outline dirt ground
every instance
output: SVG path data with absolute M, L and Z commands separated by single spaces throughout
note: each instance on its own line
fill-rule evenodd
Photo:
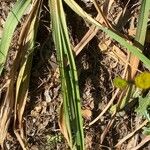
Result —
M 115 145 L 124 137 L 136 129 L 141 122 L 139 122 L 137 117 L 132 109 L 128 109 L 120 112 L 112 119 L 112 114 L 109 110 L 96 122 L 90 126 L 90 122 L 96 118 L 101 113 L 111 100 L 115 92 L 115 88 L 113 85 L 112 81 L 115 77 L 120 75 L 124 72 L 125 66 L 123 62 L 121 61 L 111 52 L 114 47 L 114 43 L 118 54 L 126 56 L 126 53 L 121 46 L 99 30 L 96 35 L 82 50 L 76 57 L 76 61 L 78 72 L 83 115 L 85 128 L 84 129 L 86 145 L 86 150 L 113 150 Z M 61 100 L 60 89 L 60 82 L 56 71 L 58 67 L 56 59 L 56 53 L 53 41 L 52 40 L 51 29 L 49 29 L 49 13 L 45 2 L 45 7 L 43 7 L 36 43 L 37 47 L 34 54 L 33 63 L 31 72 L 30 83 L 28 98 L 24 115 L 24 120 L 26 124 L 26 133 L 27 141 L 31 150 L 52 150 L 56 149 L 60 150 L 64 150 L 68 149 L 67 144 L 59 129 L 58 121 L 59 113 L 59 108 Z M 127 1 L 115 0 L 111 7 L 107 16 L 113 27 L 123 34 L 134 34 L 136 29 L 139 6 L 138 0 L 135 1 L 131 0 L 127 3 Z M 65 5 L 66 16 L 71 39 L 73 46 L 77 45 L 88 30 L 90 25 L 87 23 L 74 13 Z M 8 13 L 14 2 L 9 0 L 9 1 L 0 1 L 0 37 L 1 37 L 3 26 L 7 17 Z M 21 148 L 13 132 L 11 124 L 10 123 L 9 131 L 5 141 L 5 150 L 20 150 Z M 133 146 L 140 142 L 144 137 L 141 129 L 137 134 L 122 144 L 118 149 L 123 150 L 130 150 L 132 146 Z M 83 0 L 79 2 L 81 7 L 94 17 L 96 17 L 97 12 L 91 2 Z M 21 27 L 21 24 L 19 24 L 15 33 L 11 48 L 9 54 L 8 63 L 6 69 L 8 73 L 11 66 L 11 55 L 15 49 L 15 43 Z M 145 144 L 140 150 L 150 150 L 150 144 Z M 119 13 L 123 10 L 125 11 L 123 17 L 119 17 Z M 114 99 L 114 104 L 118 102 L 119 95 Z M 4 77 L 1 77 L 1 84 L 3 84 Z M 131 27 L 132 20 L 134 23 Z M 120 49 L 124 52 L 119 51 Z

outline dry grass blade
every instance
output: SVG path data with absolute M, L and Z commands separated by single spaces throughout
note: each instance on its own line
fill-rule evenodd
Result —
M 89 29 L 88 31 L 81 40 L 75 47 L 74 49 L 76 56 L 80 53 L 85 46 L 92 40 L 99 30 L 99 28 L 97 27 L 94 26 L 96 25 L 92 25 Z M 105 17 L 105 15 L 102 11 L 97 5 L 98 5 L 96 0 L 95 4 L 96 6 L 94 7 L 98 7 L 98 16 L 97 14 L 96 19 L 99 23 L 103 24 L 104 22 L 107 27 L 111 27 L 111 26 Z M 105 13 L 107 13 L 106 11 Z
M 92 125 L 100 119 L 111 106 L 113 103 L 115 99 L 119 92 L 119 89 L 117 89 L 114 94 L 113 96 L 107 105 L 104 109 L 93 121 L 89 123 L 89 127 L 90 126 Z
M 18 65 L 17 63 L 16 65 L 11 68 L 10 73 L 10 74 L 7 81 L 7 85 L 5 89 L 5 95 L 4 99 L 1 99 L 0 112 L 0 144 L 3 148 L 3 143 L 5 139 L 7 133 L 8 127 L 10 121 L 11 115 L 13 111 L 15 101 L 14 96 L 15 96 L 14 89 L 16 73 Z M 12 11 L 8 17 L 6 23 L 5 22 L 4 32 L 2 36 L 2 40 L 0 42 L 0 75 L 3 69 L 3 66 L 5 62 L 8 50 L 14 30 L 22 16 L 24 12 L 30 3 L 30 0 L 25 1 L 21 1 L 17 2 L 15 6 L 13 7 Z
M 131 149 L 132 150 L 137 150 L 141 148 L 143 146 L 150 141 L 150 136 L 146 136 L 137 146 Z
M 110 129 L 112 126 L 115 120 L 114 117 L 108 122 L 108 123 L 106 127 L 101 135 L 100 141 L 102 145 L 102 143 L 103 143 L 105 138 L 107 134 L 110 130 Z
M 105 16 L 105 15 L 102 11 L 99 5 L 97 0 L 93 0 L 93 3 L 98 13 L 102 18 L 103 21 L 107 27 L 112 28 L 111 24 L 110 24 Z M 104 23 L 99 22 L 102 24 Z
M 130 138 L 138 131 L 148 123 L 148 121 L 146 119 L 139 127 L 125 137 L 118 142 L 115 146 L 117 148 L 118 147 L 123 143 Z
M 41 1 L 37 0 L 35 0 L 32 5 L 32 10 L 24 26 L 23 26 L 19 41 L 20 45 L 19 49 L 22 51 L 22 58 L 19 72 L 16 85 L 15 105 L 15 110 L 14 127 L 14 131 L 23 149 L 27 149 L 25 145 L 25 139 L 23 127 L 23 115 L 25 107 L 28 91 L 29 82 L 30 76 L 30 72 L 32 64 L 33 50 L 34 50 L 36 34 L 38 25 L 39 15 L 40 11 L 40 7 L 42 3 L 42 0 Z
M 98 28 L 93 25 L 92 25 L 88 31 L 77 45 L 76 45 L 74 49 L 76 56 L 80 53 L 85 46 L 92 40 L 99 30 Z M 100 22 L 101 22 L 101 16 L 99 15 L 97 15 L 96 20 Z
M 12 109 L 14 105 L 14 80 L 12 80 L 8 79 L 7 84 L 5 97 L 3 101 L 1 102 L 0 111 L 0 144 L 3 149 L 3 143 L 5 139 L 7 133 L 8 127 L 10 121 L 10 117 L 12 112 Z
M 71 148 L 72 146 L 70 140 L 70 139 L 67 127 L 66 123 L 66 119 L 64 113 L 63 102 L 61 102 L 60 108 L 59 119 L 58 123 L 60 128 L 60 130 L 63 135 L 67 141 L 67 142 Z

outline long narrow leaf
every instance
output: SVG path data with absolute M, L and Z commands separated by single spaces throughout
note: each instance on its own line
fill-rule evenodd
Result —
M 27 8 L 31 2 L 31 0 L 19 0 L 14 6 L 9 15 L 7 19 L 5 24 L 3 33 L 2 38 L 0 42 L 0 76 L 2 72 L 2 70 L 3 70 L 7 55 L 9 47 L 10 47 L 11 40 L 15 29 L 20 20 L 24 13 Z
M 22 59 L 20 64 L 20 68 L 18 76 L 16 85 L 15 110 L 14 127 L 14 131 L 23 149 L 25 149 L 25 143 L 22 142 L 25 141 L 24 130 L 23 131 L 22 119 L 25 107 L 28 92 L 30 76 L 30 72 L 32 64 L 33 51 L 35 46 L 35 42 L 38 24 L 40 11 L 42 0 L 36 0 L 33 2 L 32 9 L 32 10 L 25 25 L 24 26 L 20 38 L 22 42 L 20 49 L 26 55 L 22 55 Z M 23 37 L 22 36 L 22 35 L 27 35 Z M 23 33 L 25 32 L 26 34 Z
M 68 33 L 65 16 L 62 4 L 62 0 L 58 0 L 52 1 L 54 0 L 49 0 L 50 4 L 51 15 L 52 23 L 53 35 L 55 44 L 57 51 L 57 56 L 60 68 L 61 80 L 62 89 L 63 101 L 62 107 L 63 111 L 60 112 L 64 114 L 61 114 L 65 120 L 64 122 L 61 117 L 61 119 L 60 127 L 66 130 L 67 130 L 67 134 L 63 132 L 64 136 L 65 135 L 71 149 L 76 148 L 74 149 L 79 149 L 83 150 L 84 148 L 84 142 L 83 129 L 81 112 L 80 97 L 78 83 L 77 72 L 72 50 L 70 44 Z M 68 62 L 69 66 L 66 66 Z M 63 126 L 61 123 L 64 123 Z
M 148 0 L 143 0 L 142 3 L 141 7 L 140 12 L 138 23 L 137 30 L 135 38 L 135 41 L 139 42 L 141 45 L 144 45 L 146 34 L 148 20 L 150 11 L 150 1 Z
M 129 51 L 134 55 L 138 57 L 146 66 L 146 67 L 150 69 L 150 61 L 147 57 L 143 55 L 140 49 L 135 46 L 130 44 L 128 41 L 117 34 L 113 31 L 107 28 L 108 27 L 103 27 L 99 22 L 94 19 L 88 14 L 73 0 L 64 0 L 68 5 L 71 8 L 84 19 L 98 27 L 99 29 L 103 31 L 110 36 L 110 37 L 118 42 Z M 150 3 L 148 3 L 148 7 L 150 8 Z
M 149 16 L 150 4 L 149 0 L 145 0 L 141 1 L 142 5 L 141 3 L 141 7 L 140 9 L 138 22 L 135 38 L 134 44 L 136 45 L 140 45 L 140 49 L 143 50 L 145 41 L 146 34 L 147 28 L 148 18 Z M 130 59 L 131 69 L 131 79 L 134 79 L 135 76 L 139 65 L 140 59 L 140 58 L 134 55 L 131 55 Z

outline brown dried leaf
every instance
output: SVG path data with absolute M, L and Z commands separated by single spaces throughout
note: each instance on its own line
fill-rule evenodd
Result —
M 8 85 L 5 98 L 4 99 L 0 106 L 0 143 L 1 147 L 3 147 L 3 143 L 5 139 L 7 133 L 8 127 L 10 120 L 11 115 L 14 104 L 14 80 L 10 80 L 10 79 L 7 81 Z M 2 102 L 2 99 L 1 100 Z
M 60 106 L 60 111 L 58 123 L 60 128 L 61 133 L 63 134 L 68 143 L 70 143 L 70 140 L 69 134 L 67 129 L 65 116 L 63 106 L 63 101 Z M 71 145 L 72 144 L 70 144 L 70 145 Z
M 83 111 L 82 109 L 82 115 L 84 118 L 89 120 L 90 119 L 92 115 L 92 111 L 88 109 L 84 109 Z

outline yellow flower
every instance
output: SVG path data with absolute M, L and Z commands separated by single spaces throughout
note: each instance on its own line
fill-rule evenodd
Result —
M 144 72 L 142 73 L 135 78 L 135 85 L 140 88 L 142 89 L 146 89 L 150 88 L 150 73 L 148 72 Z

